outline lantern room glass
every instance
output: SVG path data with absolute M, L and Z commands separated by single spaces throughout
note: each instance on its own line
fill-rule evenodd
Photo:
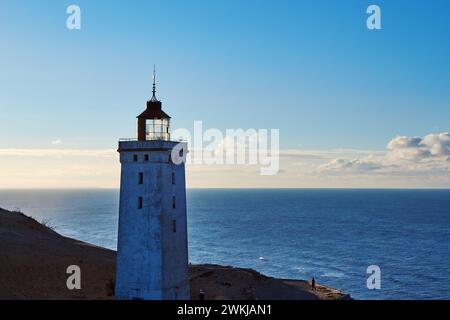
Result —
M 169 130 L 170 126 L 170 120 L 168 119 L 147 119 L 146 122 L 146 140 L 163 140 L 167 141 L 170 140 L 170 134 Z

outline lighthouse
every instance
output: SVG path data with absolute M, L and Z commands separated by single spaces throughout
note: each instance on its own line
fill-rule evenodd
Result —
M 162 109 L 162 103 L 156 97 L 156 76 L 153 72 L 153 95 L 146 104 L 146 108 L 137 118 L 137 139 L 120 139 L 118 151 L 120 155 L 121 171 L 118 236 L 115 292 L 116 299 L 153 300 L 174 300 L 189 299 L 187 229 L 185 172 L 184 161 L 179 161 L 186 156 L 187 143 L 170 140 L 170 117 Z

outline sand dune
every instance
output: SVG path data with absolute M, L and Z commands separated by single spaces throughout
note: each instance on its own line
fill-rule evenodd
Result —
M 106 249 L 65 237 L 19 212 L 12 212 L 0 209 L 0 299 L 114 299 L 115 251 Z M 207 299 L 304 299 L 308 300 L 327 299 L 348 299 L 351 297 L 337 290 L 318 285 L 316 290 L 312 292 L 309 282 L 298 280 L 277 279 L 265 276 L 253 270 L 215 265 L 189 265 L 191 292 L 191 298 L 196 299 L 200 288 L 205 291 Z M 66 270 L 69 265 L 78 265 L 81 269 L 81 290 L 68 290 L 66 284 L 67 277 Z

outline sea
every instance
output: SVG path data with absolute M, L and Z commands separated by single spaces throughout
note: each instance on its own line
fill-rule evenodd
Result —
M 209 263 L 254 269 L 266 275 L 280 278 L 303 279 L 315 278 L 317 282 L 346 292 L 356 299 L 450 299 L 450 190 L 344 189 L 187 189 L 189 256 L 190 263 Z M 0 207 L 12 210 L 19 210 L 50 226 L 63 235 L 112 249 L 116 248 L 117 236 L 119 191 L 115 189 L 84 190 L 0 190 Z M 379 288 L 373 288 L 373 270 L 374 266 L 379 272 Z

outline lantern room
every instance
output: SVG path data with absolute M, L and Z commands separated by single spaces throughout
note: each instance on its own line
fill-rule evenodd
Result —
M 140 114 L 137 118 L 137 135 L 139 141 L 148 140 L 162 140 L 166 141 L 170 140 L 170 116 L 165 113 L 162 109 L 162 105 L 161 101 L 157 100 L 156 96 L 155 73 L 154 71 L 153 78 L 153 95 L 151 99 L 147 102 L 146 106 L 146 110 Z

